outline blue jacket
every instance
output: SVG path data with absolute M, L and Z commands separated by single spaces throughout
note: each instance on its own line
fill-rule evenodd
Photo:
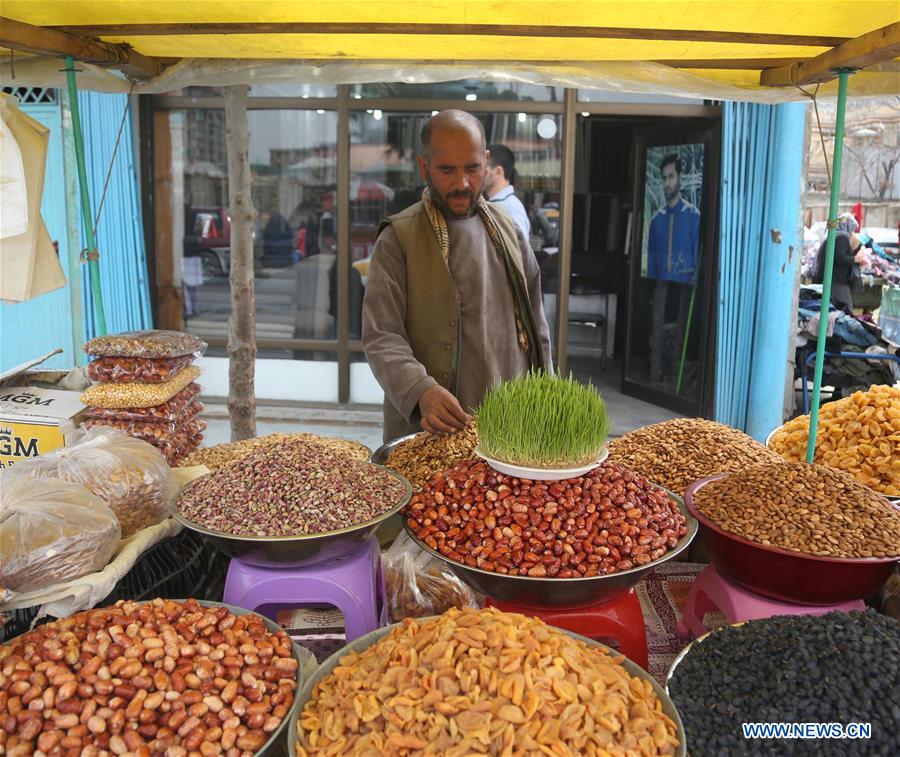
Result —
M 668 204 L 655 213 L 650 223 L 648 239 L 648 264 L 647 277 L 685 284 L 696 284 L 700 215 L 697 208 L 682 198 L 674 208 L 670 208 Z M 671 226 L 671 249 L 669 243 L 670 237 Z

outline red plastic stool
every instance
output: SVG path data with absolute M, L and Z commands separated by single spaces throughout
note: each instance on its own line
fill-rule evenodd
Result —
M 709 631 L 704 622 L 705 614 L 712 612 L 720 612 L 729 624 L 781 615 L 821 615 L 835 610 L 846 611 L 865 609 L 864 601 L 859 600 L 828 606 L 818 606 L 798 605 L 776 601 L 753 593 L 725 578 L 710 564 L 694 578 L 685 606 L 683 619 L 676 628 L 682 634 L 688 632 L 696 638 Z
M 648 668 L 648 651 L 645 625 L 639 598 L 632 588 L 607 602 L 573 608 L 535 607 L 486 598 L 486 606 L 493 606 L 502 611 L 518 613 L 539 618 L 548 624 L 600 641 L 613 639 L 618 642 L 620 652 L 645 670 Z

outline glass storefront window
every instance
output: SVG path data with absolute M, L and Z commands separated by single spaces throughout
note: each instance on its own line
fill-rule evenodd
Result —
M 310 84 L 278 83 L 269 83 L 267 84 L 255 84 L 250 87 L 249 97 L 284 97 L 305 99 L 310 98 L 332 98 L 337 96 L 337 85 L 316 83 Z
M 335 111 L 309 110 L 248 111 L 252 181 L 252 198 L 257 214 L 253 232 L 257 339 L 335 339 L 336 330 L 336 229 L 335 224 L 337 117 Z M 231 221 L 229 211 L 224 111 L 212 109 L 171 111 L 170 121 L 174 184 L 176 259 L 180 258 L 186 329 L 219 344 L 227 335 L 230 306 L 229 286 Z M 260 357 L 317 357 L 285 349 L 260 351 Z M 209 355 L 224 354 L 224 348 L 212 347 Z
M 350 298 L 350 339 L 360 339 L 362 302 L 370 260 L 380 220 L 411 205 L 420 199 L 424 184 L 419 175 L 416 159 L 421 152 L 420 130 L 433 113 L 393 113 L 372 110 L 350 114 L 351 149 L 350 154 L 350 245 L 351 265 Z M 515 156 L 515 191 L 525 206 L 531 225 L 530 241 L 542 270 L 542 288 L 545 293 L 545 308 L 554 307 L 557 284 L 556 268 L 559 228 L 559 207 L 561 184 L 562 117 L 558 115 L 504 113 L 500 114 L 476 114 L 484 125 L 488 142 L 508 146 Z M 547 319 L 553 319 L 548 308 Z
M 558 87 L 511 82 L 492 82 L 480 80 L 459 80 L 450 82 L 397 83 L 370 83 L 351 85 L 349 94 L 353 99 L 376 98 L 414 98 L 476 101 L 483 100 L 507 100 L 545 102 L 561 102 L 563 97 L 563 89 Z

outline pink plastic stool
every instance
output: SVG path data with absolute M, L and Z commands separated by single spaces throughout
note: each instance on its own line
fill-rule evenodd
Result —
M 620 652 L 645 670 L 648 668 L 648 650 L 645 624 L 639 598 L 633 588 L 628 590 L 606 602 L 597 604 L 572 608 L 536 607 L 486 598 L 486 606 L 493 606 L 502 611 L 518 613 L 539 618 L 550 625 L 577 633 L 597 641 L 614 640 L 618 642 Z
M 826 606 L 797 605 L 775 601 L 750 592 L 720 575 L 714 566 L 709 564 L 693 581 L 685 607 L 682 621 L 676 626 L 679 633 L 692 635 L 698 637 L 708 632 L 703 619 L 707 613 L 717 611 L 723 614 L 729 624 L 781 615 L 822 615 L 835 610 L 847 612 L 865 608 L 864 602 L 859 600 Z
M 225 603 L 252 610 L 263 608 L 265 614 L 274 620 L 278 610 L 301 606 L 318 606 L 327 605 L 339 609 L 344 617 L 346 640 L 348 642 L 387 624 L 387 607 L 378 540 L 371 536 L 351 552 L 310 565 L 291 565 L 278 568 L 250 565 L 237 558 L 232 558 L 227 574 L 223 599 Z

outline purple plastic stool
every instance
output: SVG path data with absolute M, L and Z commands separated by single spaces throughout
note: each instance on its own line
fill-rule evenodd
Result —
M 836 610 L 848 612 L 852 610 L 865 609 L 864 601 L 858 600 L 826 606 L 797 605 L 775 601 L 753 593 L 724 578 L 711 563 L 693 581 L 686 603 L 682 621 L 677 624 L 677 630 L 683 634 L 689 632 L 696 638 L 708 632 L 703 616 L 712 611 L 722 612 L 729 624 L 781 615 L 821 615 Z
M 352 551 L 331 559 L 309 565 L 292 565 L 279 568 L 249 565 L 236 558 L 232 558 L 226 579 L 223 599 L 225 603 L 252 610 L 265 606 L 273 606 L 279 609 L 301 606 L 329 605 L 340 610 L 344 616 L 346 640 L 348 642 L 387 624 L 387 610 L 378 539 L 370 537 Z

